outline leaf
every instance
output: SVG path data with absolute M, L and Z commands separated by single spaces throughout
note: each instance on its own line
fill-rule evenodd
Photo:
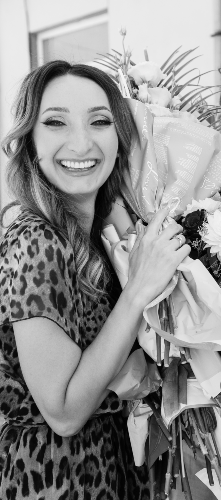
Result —
M 96 58 L 95 57 L 94 61 L 99 63 L 100 64 L 105 66 L 112 70 L 117 71 L 117 69 L 113 66 L 104 62 L 103 60 Z
M 182 100 L 182 105 L 180 107 L 180 111 L 184 107 L 193 99 L 199 95 L 206 90 L 212 87 L 210 86 L 207 87 L 202 89 L 202 88 L 191 95 L 191 97 L 190 97 L 186 100 L 183 102 Z M 202 101 L 206 99 L 204 98 L 203 98 L 200 100 L 196 102 L 198 103 L 194 103 L 193 106 L 197 105 Z M 189 94 L 192 93 L 191 91 Z
M 111 49 L 112 51 L 116 53 L 122 57 L 122 54 L 115 50 L 116 49 Z M 130 60 L 131 65 L 134 66 L 137 64 L 135 63 L 134 62 Z
M 113 64 L 115 65 L 117 69 L 119 68 L 120 64 L 120 58 L 119 61 L 119 65 L 117 61 L 116 62 L 116 57 L 112 56 L 110 55 L 112 54 L 108 54 L 108 53 L 104 55 L 99 53 L 96 54 L 102 57 L 102 60 L 104 57 L 104 60 L 108 60 Z
M 165 66 L 166 66 L 173 56 L 179 51 L 182 46 L 181 46 L 175 50 L 169 57 L 162 65 L 160 69 L 162 70 L 160 71 L 164 71 Z
M 208 117 L 218 115 L 219 111 L 221 111 L 221 106 L 212 106 L 208 105 L 208 109 L 203 113 L 202 113 L 198 119 L 200 120 L 198 121 L 202 121 L 208 118 Z
M 188 74 L 193 71 L 197 69 L 198 68 L 194 68 L 190 70 L 185 73 L 178 78 L 176 78 L 176 82 L 174 83 L 178 84 L 176 83 L 183 78 Z M 177 85 L 177 86 L 178 90 L 176 91 L 174 95 L 176 95 L 178 94 L 176 93 L 181 91 L 179 90 L 182 85 L 178 85 L 180 86 Z M 168 88 L 169 92 L 172 86 L 171 84 Z
M 192 106 L 186 111 L 191 112 L 191 110 L 195 110 L 193 109 L 199 107 L 200 102 L 201 102 L 214 95 L 221 92 L 219 91 L 221 90 L 217 91 L 207 95 L 207 96 L 204 97 L 199 101 L 197 103 L 192 105 Z
M 164 71 L 164 72 L 168 74 L 172 71 L 173 67 L 178 65 L 190 54 L 199 47 L 196 47 L 196 48 L 189 50 L 178 56 Z
M 182 66 L 180 68 L 176 69 L 175 73 L 175 77 L 179 72 L 180 74 L 180 71 L 190 63 L 197 58 L 201 56 L 199 55 L 197 56 L 196 56 L 188 61 Z M 173 76 L 172 73 L 168 80 L 161 81 L 159 85 L 157 86 L 162 86 L 164 87 L 168 85 L 168 84 L 171 80 Z M 162 85 L 161 84 L 162 82 Z
M 182 92 L 183 89 L 190 84 L 190 82 L 194 81 L 195 79 L 200 78 L 200 77 L 213 71 L 215 70 L 210 70 L 194 77 L 189 80 L 184 84 L 181 87 L 179 91 L 180 92 Z
M 154 415 L 151 415 L 150 419 L 149 420 L 149 458 L 148 463 L 149 461 L 149 467 L 152 467 L 154 463 L 160 455 L 161 455 L 168 450 L 168 446 L 169 444 L 161 429 L 158 425 L 158 424 Z

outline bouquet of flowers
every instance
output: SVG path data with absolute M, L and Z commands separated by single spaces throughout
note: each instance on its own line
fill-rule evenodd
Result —
M 113 51 L 97 61 L 110 71 L 132 111 L 139 135 L 133 138 L 129 161 L 130 167 L 124 178 L 121 188 L 122 198 L 117 199 L 103 232 L 103 243 L 123 286 L 127 283 L 128 269 L 128 256 L 136 239 L 137 224 L 149 222 L 159 208 L 169 203 L 170 211 L 167 223 L 172 223 L 173 218 L 182 220 L 185 234 L 193 249 L 191 257 L 183 261 L 165 291 L 144 309 L 144 318 L 138 333 L 139 344 L 148 355 L 147 369 L 143 371 L 138 352 L 134 354 L 132 365 L 129 358 L 125 370 L 108 386 L 124 399 L 130 400 L 129 431 L 136 464 L 141 465 L 146 456 L 149 465 L 151 498 L 162 498 L 162 490 L 167 497 L 174 486 L 179 473 L 186 498 L 192 498 L 187 476 L 183 451 L 183 441 L 189 446 L 195 456 L 200 451 L 205 457 L 207 475 L 197 475 L 210 488 L 217 483 L 220 492 L 221 478 L 220 438 L 218 431 L 220 420 L 221 359 L 218 352 L 221 348 L 221 264 L 221 201 L 217 194 L 221 186 L 221 136 L 220 107 L 206 104 L 207 92 L 220 92 L 200 85 L 198 75 L 181 84 L 180 80 L 193 70 L 181 73 L 190 61 L 185 59 L 194 51 L 188 51 L 178 56 L 176 50 L 160 68 L 149 60 L 145 51 L 145 61 L 137 65 L 131 61 L 131 53 L 124 48 L 125 31 L 123 31 L 123 54 Z M 154 481 L 154 470 L 157 466 L 158 481 Z M 160 378 L 156 375 L 158 369 Z

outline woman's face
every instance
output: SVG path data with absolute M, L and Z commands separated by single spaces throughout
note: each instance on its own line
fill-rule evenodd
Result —
M 81 202 L 90 199 L 95 199 L 98 189 L 102 186 L 113 170 L 118 150 L 118 138 L 115 127 L 107 96 L 101 87 L 91 80 L 76 76 L 66 75 L 56 78 L 50 82 L 44 91 L 37 121 L 33 131 L 33 137 L 41 170 L 50 182 L 64 192 L 75 195 Z

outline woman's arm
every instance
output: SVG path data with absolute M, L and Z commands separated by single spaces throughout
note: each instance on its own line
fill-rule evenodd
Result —
M 65 333 L 58 325 L 45 318 L 35 318 L 15 323 L 14 328 L 20 363 L 25 380 L 44 418 L 56 433 L 67 436 L 77 433 L 99 406 L 108 393 L 106 389 L 109 383 L 121 369 L 128 356 L 137 334 L 142 317 L 143 308 L 163 290 L 171 278 L 179 264 L 189 252 L 189 248 L 186 244 L 178 250 L 179 243 L 174 237 L 182 228 L 176 224 L 172 224 L 158 237 L 158 232 L 166 214 L 164 210 L 159 212 L 144 235 L 139 235 L 130 259 L 130 270 L 128 282 L 117 303 L 97 337 L 83 353 L 80 349 Z

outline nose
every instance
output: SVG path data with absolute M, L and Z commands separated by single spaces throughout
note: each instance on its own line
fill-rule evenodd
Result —
M 67 147 L 69 151 L 75 152 L 77 155 L 82 157 L 90 151 L 93 145 L 93 141 L 89 130 L 84 127 L 75 127 L 75 129 L 70 131 L 67 143 Z

